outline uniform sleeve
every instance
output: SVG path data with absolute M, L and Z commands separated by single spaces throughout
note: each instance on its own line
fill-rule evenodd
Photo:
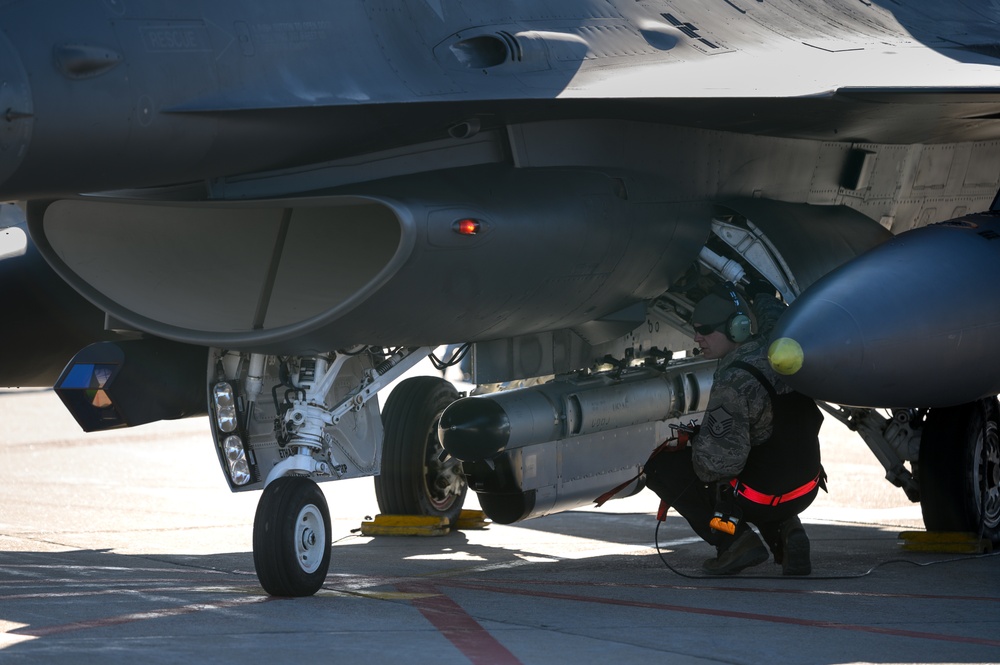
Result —
M 699 478 L 706 483 L 733 478 L 743 469 L 751 448 L 750 433 L 750 406 L 751 400 L 743 386 L 735 384 L 731 374 L 714 383 L 703 423 L 698 433 L 691 441 L 694 469 Z
M 759 295 L 753 301 L 753 310 L 757 320 L 758 334 L 768 338 L 772 330 L 780 317 L 786 309 L 786 305 L 774 296 Z

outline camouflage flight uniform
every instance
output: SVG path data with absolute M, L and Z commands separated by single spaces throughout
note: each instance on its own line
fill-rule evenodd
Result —
M 795 392 L 781 381 L 768 362 L 769 332 L 785 307 L 771 296 L 755 298 L 754 306 L 760 334 L 741 344 L 719 361 L 704 421 L 688 446 L 678 452 L 664 452 L 656 455 L 645 465 L 646 485 L 684 517 L 699 536 L 723 552 L 746 531 L 748 522 L 757 526 L 779 563 L 782 556 L 782 525 L 791 523 L 815 498 L 818 487 L 814 486 L 804 495 L 771 505 L 755 502 L 729 490 L 733 479 L 763 493 L 776 496 L 823 478 L 819 458 L 818 432 L 822 417 L 812 400 Z M 735 533 L 731 535 L 708 527 L 720 498 L 726 491 L 743 516 Z M 782 416 L 780 423 L 775 420 L 775 405 L 780 405 Z
M 767 359 L 770 332 L 783 310 L 783 306 L 774 297 L 757 299 L 754 303 L 760 334 L 740 346 L 720 360 L 713 377 L 713 384 L 704 420 L 699 432 L 691 441 L 694 469 L 701 480 L 711 483 L 736 477 L 743 468 L 752 447 L 769 439 L 772 433 L 773 412 L 769 393 L 759 380 L 744 369 L 732 366 L 734 362 L 741 361 L 758 369 L 770 382 L 778 394 L 791 393 L 791 388 L 781 382 Z

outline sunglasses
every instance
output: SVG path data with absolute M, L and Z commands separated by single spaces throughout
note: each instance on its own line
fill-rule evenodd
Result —
M 698 334 L 704 336 L 720 330 L 725 323 L 726 322 L 712 324 L 694 325 L 693 327 L 694 331 Z

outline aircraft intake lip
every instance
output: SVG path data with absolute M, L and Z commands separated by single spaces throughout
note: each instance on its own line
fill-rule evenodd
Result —
M 32 132 L 34 113 L 33 102 L 26 72 L 18 55 L 4 34 L 0 31 L 0 200 L 4 200 L 3 193 L 5 184 L 17 170 L 27 152 Z
M 455 457 L 464 461 L 475 461 L 489 459 L 503 452 L 509 442 L 511 427 L 510 419 L 502 407 L 494 400 L 471 397 L 459 400 L 448 407 L 442 415 L 439 426 L 440 441 L 446 450 Z

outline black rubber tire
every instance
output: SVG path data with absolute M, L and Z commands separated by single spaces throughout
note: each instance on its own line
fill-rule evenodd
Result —
M 327 576 L 331 553 L 331 531 L 330 514 L 324 494 L 315 481 L 302 477 L 281 477 L 269 484 L 262 493 L 255 516 L 253 532 L 253 549 L 254 563 L 259 581 L 266 592 L 275 596 L 298 597 L 313 595 L 320 589 Z
M 950 408 L 931 409 L 926 419 L 921 439 L 918 474 L 923 520 L 928 531 L 954 531 L 979 533 L 994 542 L 1000 542 L 1000 411 L 996 398 L 989 398 Z
M 380 475 L 375 477 L 375 488 L 378 505 L 382 514 L 422 515 L 449 518 L 453 525 L 462 509 L 468 488 L 459 460 L 447 455 L 440 443 L 437 432 L 438 423 L 445 408 L 460 397 L 449 381 L 431 375 L 405 379 L 390 393 L 382 413 L 384 436 Z M 447 484 L 444 488 L 436 486 L 439 479 Z

